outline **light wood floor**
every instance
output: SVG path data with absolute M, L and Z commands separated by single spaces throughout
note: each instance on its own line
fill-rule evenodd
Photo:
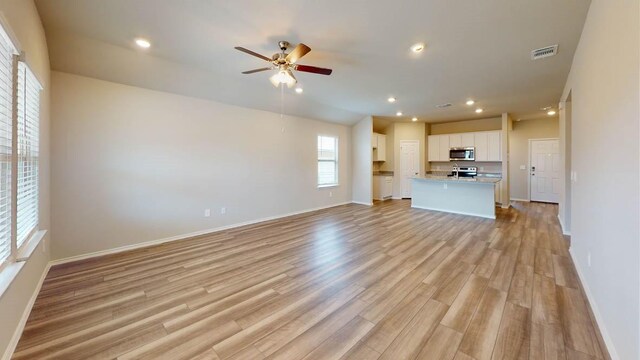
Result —
M 568 252 L 566 240 L 560 235 L 555 205 L 516 203 L 511 210 L 499 210 L 497 221 L 464 216 L 410 209 L 408 200 L 379 203 L 372 207 L 348 205 L 126 253 L 55 267 L 48 273 L 13 359 L 416 359 L 606 359 Z

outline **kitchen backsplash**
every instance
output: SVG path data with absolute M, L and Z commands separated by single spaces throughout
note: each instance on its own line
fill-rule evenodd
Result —
M 461 161 L 457 162 L 458 166 L 463 167 L 477 167 L 477 171 L 480 173 L 502 173 L 502 167 L 501 163 L 495 163 L 473 162 Z M 435 172 L 440 171 L 444 171 L 448 172 L 452 170 L 454 162 L 431 162 L 430 171 Z

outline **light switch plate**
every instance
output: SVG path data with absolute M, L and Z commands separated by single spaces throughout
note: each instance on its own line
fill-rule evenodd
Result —
M 526 165 L 520 165 L 520 170 L 526 170 Z

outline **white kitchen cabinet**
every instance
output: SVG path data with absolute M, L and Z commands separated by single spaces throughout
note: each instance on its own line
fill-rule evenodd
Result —
M 428 161 L 433 162 L 449 161 L 449 149 L 455 147 L 475 147 L 475 157 L 477 162 L 498 162 L 502 161 L 501 154 L 501 130 L 489 131 L 463 133 L 439 135 L 432 135 L 428 136 Z
M 431 135 L 429 136 L 428 137 L 428 161 L 439 161 L 439 150 L 440 136 L 436 135 Z
M 392 198 L 393 182 L 393 176 L 373 176 L 373 196 L 374 200 L 386 200 Z
M 461 147 L 474 147 L 475 145 L 474 133 L 462 133 L 461 136 Z
M 488 161 L 488 132 L 478 132 L 474 134 L 475 157 L 476 161 Z
M 375 132 L 372 136 L 376 138 L 377 147 L 373 149 L 373 161 L 386 161 L 386 135 L 380 134 L 375 134 Z
M 454 147 L 450 145 L 450 136 L 448 135 L 439 135 L 439 152 L 438 161 L 449 161 L 449 153 L 450 147 Z
M 449 140 L 449 147 L 452 148 L 462 147 L 462 134 L 450 134 L 449 136 L 448 134 Z
M 492 131 L 488 133 L 488 150 L 487 161 L 501 161 L 501 131 Z
M 376 133 L 372 133 L 371 139 L 372 143 L 372 148 L 375 149 L 378 147 L 378 138 Z

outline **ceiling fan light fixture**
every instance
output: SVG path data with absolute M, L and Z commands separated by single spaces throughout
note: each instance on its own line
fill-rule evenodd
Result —
M 291 71 L 284 70 L 280 70 L 274 75 L 270 77 L 270 80 L 272 84 L 276 87 L 277 87 L 281 84 L 286 84 L 289 88 L 294 86 L 297 82 L 290 72 Z

